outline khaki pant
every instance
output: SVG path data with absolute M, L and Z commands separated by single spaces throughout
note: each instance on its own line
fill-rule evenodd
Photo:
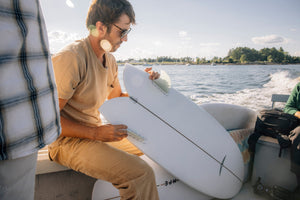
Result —
M 0 200 L 33 200 L 34 198 L 35 173 L 36 169 L 37 157 L 37 152 L 28 156 L 16 159 L 0 161 Z
M 143 154 L 126 139 L 119 142 L 106 143 L 94 140 L 65 137 L 59 137 L 56 141 L 49 146 L 50 157 L 55 161 L 76 171 L 78 171 L 92 177 L 110 182 L 118 189 L 122 200 L 128 199 L 141 200 L 155 200 L 159 199 L 155 181 L 154 173 L 151 167 L 144 161 L 137 156 Z

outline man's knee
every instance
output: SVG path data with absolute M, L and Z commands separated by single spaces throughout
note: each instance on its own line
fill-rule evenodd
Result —
M 147 178 L 154 177 L 154 172 L 152 168 L 147 162 L 142 159 L 139 159 L 137 164 L 136 166 L 140 172 L 141 177 L 142 176 L 145 176 Z
M 144 169 L 145 173 L 148 178 L 152 178 L 151 177 L 155 179 L 154 171 L 153 171 L 152 167 L 145 162 L 145 165 L 143 169 Z

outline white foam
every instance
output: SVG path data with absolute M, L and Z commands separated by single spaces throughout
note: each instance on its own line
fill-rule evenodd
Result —
M 295 85 L 300 81 L 300 77 L 293 79 L 289 77 L 289 71 L 280 71 L 270 75 L 270 81 L 264 84 L 262 88 L 246 89 L 236 92 L 232 94 L 214 94 L 210 96 L 205 97 L 201 97 L 197 95 L 192 95 L 190 98 L 198 104 L 207 103 L 212 103 L 216 102 L 233 104 L 238 105 L 244 106 L 254 110 L 258 110 L 271 108 L 271 95 L 276 93 L 277 94 L 290 94 Z M 275 107 L 283 108 L 284 104 L 277 103 Z

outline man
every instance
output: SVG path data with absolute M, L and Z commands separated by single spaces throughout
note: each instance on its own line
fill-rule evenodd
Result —
M 59 111 L 55 81 L 48 45 L 48 39 L 43 17 L 38 0 L 1 0 L 0 7 L 0 75 L 0 200 L 34 200 L 34 192 L 35 172 L 37 160 L 37 151 L 46 145 L 56 140 L 60 133 L 60 126 Z
M 290 135 L 289 137 L 292 143 L 291 152 L 291 171 L 296 174 L 298 186 L 295 191 L 300 199 L 300 126 L 299 126 L 292 130 Z M 285 106 L 284 111 L 285 112 L 289 114 L 293 115 L 299 118 L 300 118 L 300 83 L 298 83 L 294 88 Z
M 118 77 L 118 69 L 114 56 L 108 52 L 116 51 L 122 43 L 127 41 L 127 35 L 131 29 L 131 24 L 135 24 L 135 15 L 131 4 L 126 0 L 94 0 L 89 8 L 86 25 L 90 32 L 89 36 L 66 47 L 53 57 L 53 62 L 59 97 L 59 105 L 61 112 L 62 136 L 49 147 L 50 156 L 54 161 L 95 178 L 105 180 L 111 182 L 119 191 L 121 199 L 130 199 L 153 200 L 158 198 L 154 174 L 151 168 L 142 159 L 137 156 L 143 154 L 138 150 L 126 139 L 127 135 L 127 126 L 123 125 L 102 125 L 98 109 L 103 103 L 107 99 L 129 95 L 122 93 Z M 158 78 L 159 74 L 148 69 L 146 71 L 150 74 L 149 78 L 154 79 Z

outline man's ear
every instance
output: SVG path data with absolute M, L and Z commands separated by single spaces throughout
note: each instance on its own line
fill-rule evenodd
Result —
M 107 26 L 101 22 L 99 21 L 97 22 L 96 23 L 96 28 L 99 34 L 99 36 L 104 36 L 107 32 Z

